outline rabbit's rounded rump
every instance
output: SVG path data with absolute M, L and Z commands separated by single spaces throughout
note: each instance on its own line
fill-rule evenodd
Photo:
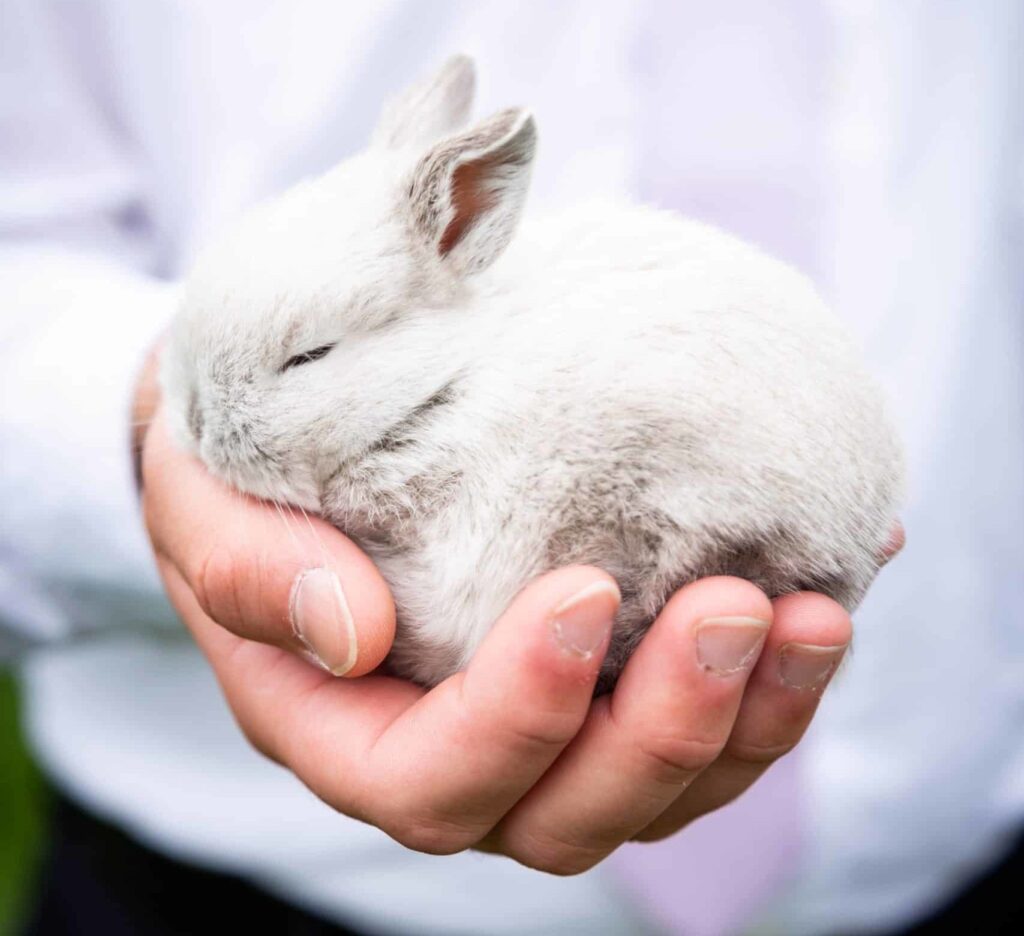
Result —
M 853 608 L 869 585 L 894 519 L 901 482 L 901 455 L 878 396 L 842 329 L 801 275 L 726 235 L 661 211 L 600 202 L 524 226 L 507 251 L 525 193 L 536 133 L 530 115 L 510 110 L 461 133 L 473 77 L 467 60 L 459 59 L 387 112 L 372 149 L 257 211 L 199 265 L 165 357 L 164 382 L 177 433 L 215 472 L 244 490 L 316 510 L 358 541 L 376 560 L 394 592 L 399 619 L 390 665 L 399 673 L 431 685 L 463 667 L 495 619 L 528 580 L 549 569 L 575 562 L 598 565 L 616 577 L 624 598 L 601 680 L 607 687 L 672 591 L 701 575 L 730 574 L 750 579 L 771 595 L 813 588 Z
M 430 684 L 462 667 L 491 624 L 525 582 L 541 572 L 570 563 L 591 563 L 612 573 L 624 598 L 602 682 L 608 684 L 671 593 L 701 575 L 728 574 L 749 578 L 772 595 L 805 588 L 827 593 L 852 609 L 867 588 L 894 520 L 901 460 L 875 388 L 858 364 L 842 331 L 802 276 L 721 233 L 648 209 L 597 204 L 525 229 L 478 301 L 486 320 L 462 321 L 457 334 L 433 337 L 447 361 L 436 387 L 360 456 L 345 463 L 325 490 L 321 509 L 372 553 L 395 590 L 401 621 L 392 661 L 398 671 Z

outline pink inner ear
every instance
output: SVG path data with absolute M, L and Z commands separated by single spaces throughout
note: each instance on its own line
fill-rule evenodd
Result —
M 493 193 L 488 191 L 484 183 L 491 169 L 488 158 L 460 164 L 454 171 L 452 176 L 450 197 L 454 212 L 454 217 L 445 230 L 439 242 L 439 251 L 442 256 L 447 255 L 459 242 L 467 231 L 481 214 L 493 207 L 494 203 Z

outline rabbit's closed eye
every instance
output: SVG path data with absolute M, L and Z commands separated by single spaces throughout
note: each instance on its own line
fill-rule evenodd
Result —
M 281 368 L 282 373 L 290 369 L 300 365 L 316 361 L 324 357 L 334 348 L 335 344 L 327 344 L 294 356 L 288 359 Z

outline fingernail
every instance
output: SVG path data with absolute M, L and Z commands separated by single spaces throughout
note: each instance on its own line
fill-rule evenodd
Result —
M 757 659 L 769 629 L 769 622 L 757 618 L 737 616 L 704 619 L 698 626 L 696 632 L 697 657 L 701 665 L 707 670 L 717 675 L 725 676 L 751 668 Z
M 563 650 L 584 658 L 590 658 L 608 639 L 620 601 L 620 594 L 616 586 L 607 581 L 598 581 L 585 588 L 558 606 L 552 617 L 551 626 L 556 639 Z
M 294 632 L 320 666 L 337 676 L 345 675 L 354 665 L 357 657 L 357 644 L 354 622 L 339 580 L 334 573 L 324 567 L 301 572 L 293 585 L 290 603 L 290 617 Z
M 795 689 L 815 689 L 824 685 L 836 669 L 846 649 L 846 645 L 836 646 L 819 646 L 790 642 L 781 647 L 779 660 L 780 676 L 784 684 Z

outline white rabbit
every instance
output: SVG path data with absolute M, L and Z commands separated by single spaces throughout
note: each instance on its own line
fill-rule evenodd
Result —
M 400 623 L 390 662 L 394 671 L 430 686 L 463 667 L 500 612 L 531 577 L 567 563 L 593 563 L 616 577 L 624 599 L 601 680 L 607 688 L 671 592 L 701 575 L 730 574 L 748 578 L 773 595 L 799 589 L 823 591 L 852 609 L 871 582 L 894 520 L 901 487 L 901 455 L 879 397 L 841 326 L 801 275 L 730 236 L 665 212 L 624 204 L 593 204 L 524 227 L 510 247 L 527 191 L 536 138 L 534 119 L 523 110 L 506 110 L 465 130 L 474 84 L 472 61 L 461 56 L 387 108 L 368 150 L 256 209 L 197 265 L 165 354 L 163 381 L 176 437 L 217 475 L 244 491 L 318 512 L 358 541 L 378 564 L 394 592 Z

